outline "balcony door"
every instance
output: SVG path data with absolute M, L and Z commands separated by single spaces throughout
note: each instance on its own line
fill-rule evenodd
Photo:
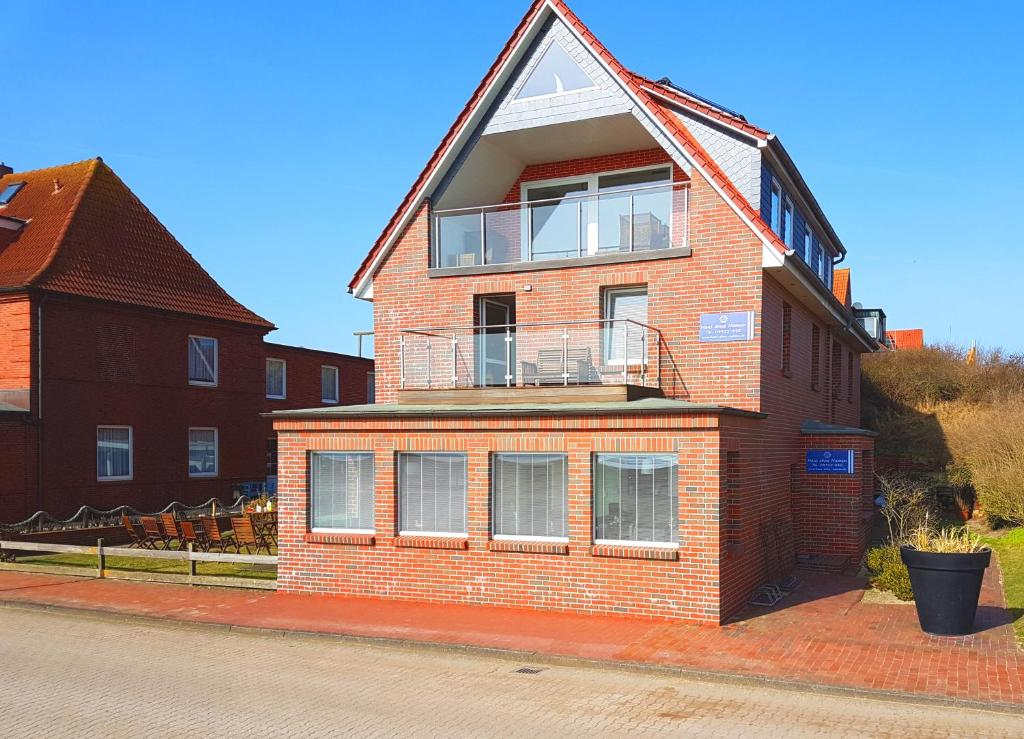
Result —
M 478 297 L 478 307 L 479 325 L 476 331 L 477 376 L 476 385 L 482 387 L 510 386 L 515 384 L 515 295 Z
M 523 216 L 522 231 L 528 237 L 523 240 L 523 261 L 535 261 L 601 254 L 666 248 L 672 245 L 672 216 L 673 200 L 671 166 L 662 166 L 598 173 L 577 177 L 522 184 L 521 199 L 526 205 Z

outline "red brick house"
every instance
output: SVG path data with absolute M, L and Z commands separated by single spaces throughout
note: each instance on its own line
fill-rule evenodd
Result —
M 279 588 L 294 591 L 641 615 L 719 623 L 742 607 L 761 585 L 786 578 L 798 559 L 839 567 L 861 557 L 871 508 L 873 438 L 858 428 L 860 355 L 878 347 L 854 319 L 848 296 L 835 297 L 833 274 L 847 252 L 778 138 L 745 118 L 662 79 L 654 82 L 623 67 L 561 0 L 536 0 L 353 277 L 349 290 L 374 304 L 377 405 L 279 413 L 281 532 Z
M 177 500 L 196 503 L 215 496 L 228 501 L 235 483 L 266 479 L 277 459 L 271 422 L 259 414 L 273 410 L 366 402 L 371 360 L 263 342 L 273 325 L 232 299 L 100 159 L 28 172 L 0 172 L 0 522 L 17 521 L 39 509 L 64 516 L 85 503 L 102 509 L 126 503 L 147 511 Z

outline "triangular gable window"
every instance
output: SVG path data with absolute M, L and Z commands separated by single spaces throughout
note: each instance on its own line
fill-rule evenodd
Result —
M 552 42 L 516 96 L 517 101 L 541 96 L 558 94 L 595 87 L 594 81 L 569 55 L 558 42 Z

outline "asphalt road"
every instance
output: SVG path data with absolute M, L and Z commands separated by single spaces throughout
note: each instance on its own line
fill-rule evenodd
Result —
M 499 657 L 296 636 L 285 637 L 129 621 L 115 621 L 57 613 L 0 608 L 0 735 L 7 737 L 73 737 L 354 736 L 619 736 L 650 735 L 716 737 L 1024 737 L 1024 717 L 980 711 L 700 681 L 658 674 L 577 666 L 538 665 L 539 673 L 516 672 L 529 665 Z

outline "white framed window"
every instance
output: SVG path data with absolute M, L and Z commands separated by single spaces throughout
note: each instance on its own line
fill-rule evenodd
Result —
M 803 250 L 800 256 L 807 263 L 809 263 L 813 246 L 814 237 L 813 236 L 813 232 L 809 226 L 805 226 L 805 230 L 803 244 Z
M 786 195 L 782 215 L 782 220 L 780 236 L 786 245 L 792 249 L 793 243 L 794 215 L 794 208 L 792 200 Z
M 622 366 L 625 358 L 630 365 L 646 365 L 648 306 L 648 291 L 646 285 L 626 288 L 608 288 L 604 290 L 603 309 L 605 320 L 603 329 L 604 337 L 603 346 L 605 364 Z
M 573 177 L 525 182 L 520 185 L 520 198 L 523 203 L 520 226 L 526 238 L 522 239 L 522 261 L 535 261 L 667 248 L 675 244 L 673 209 L 674 198 L 671 163 L 608 171 Z
M 218 429 L 210 427 L 191 427 L 188 431 L 188 473 L 190 477 L 216 477 L 219 471 Z
M 97 471 L 97 481 L 133 480 L 133 426 L 97 426 L 97 445 L 96 449 Z
M 776 234 L 781 236 L 782 189 L 780 183 L 773 177 L 771 181 L 770 190 L 770 227 Z
M 467 532 L 466 514 L 467 484 L 467 455 L 463 453 L 432 453 L 399 453 L 398 458 L 399 524 L 400 534 L 451 536 L 465 536 Z
M 596 87 L 593 80 L 557 41 L 553 41 L 545 51 L 525 82 L 515 96 L 515 101 L 519 101 L 556 95 Z
M 563 454 L 533 454 L 499 453 L 492 456 L 492 533 L 495 539 L 522 539 L 567 541 L 567 456 Z
M 661 454 L 594 454 L 593 468 L 594 536 L 598 543 L 631 543 L 652 546 L 678 546 L 677 458 L 673 455 Z
M 285 360 L 273 358 L 266 358 L 266 397 L 270 399 L 285 399 L 287 391 L 287 364 Z
M 323 403 L 339 403 L 339 369 L 335 366 L 321 365 L 321 398 Z
M 375 533 L 374 507 L 375 503 L 374 456 L 373 452 L 311 452 L 310 457 L 310 531 L 322 532 Z
M 188 376 L 190 384 L 201 386 L 216 386 L 218 382 L 218 342 L 217 338 L 189 335 L 188 340 Z

